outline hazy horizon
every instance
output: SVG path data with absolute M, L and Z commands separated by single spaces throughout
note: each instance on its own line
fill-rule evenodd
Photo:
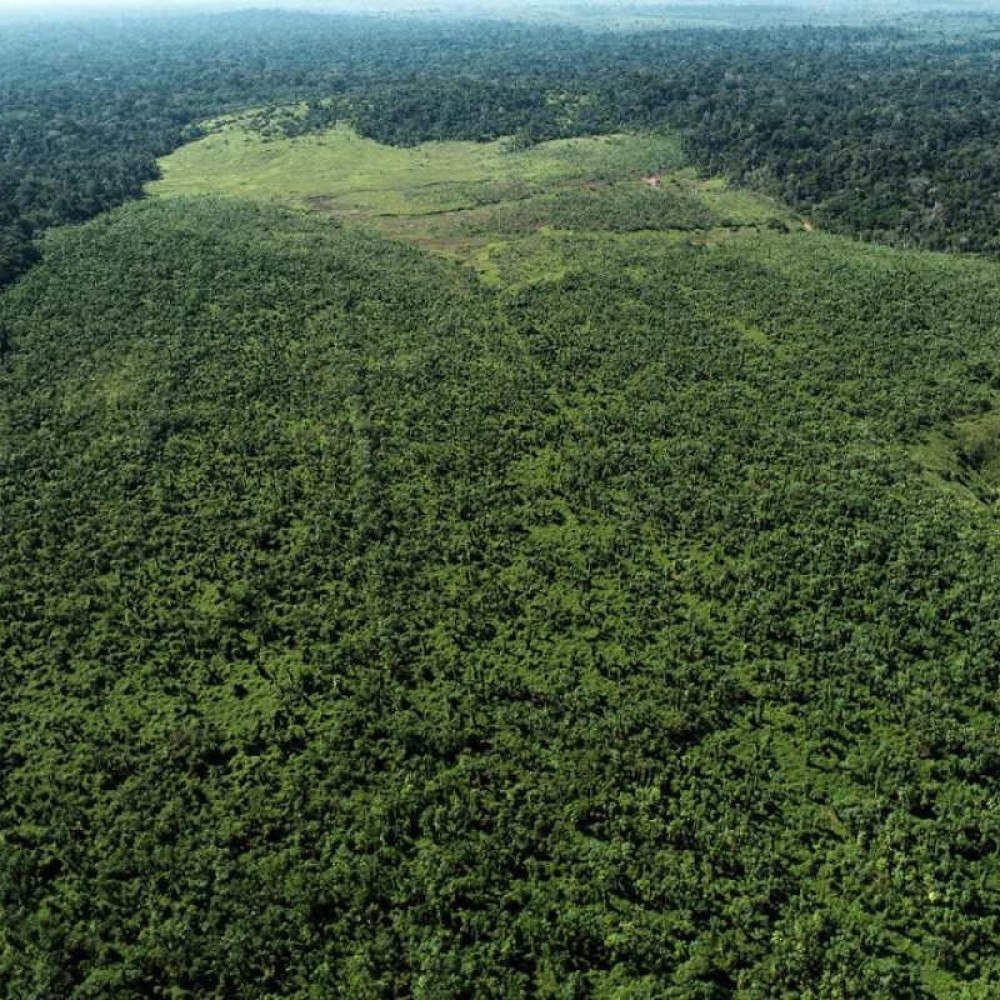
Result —
M 1000 8 L 1000 0 L 885 0 L 875 3 L 865 3 L 860 0 L 517 0 L 513 3 L 503 3 L 499 0 L 377 0 L 373 3 L 362 0 L 27 0 L 0 0 L 0 13 L 27 16 L 51 14 L 125 12 L 137 14 L 173 11 L 216 11 L 250 9 L 283 9 L 322 12 L 344 11 L 382 13 L 387 11 L 410 12 L 445 10 L 450 12 L 494 10 L 522 11 L 578 8 L 665 11 L 670 8 L 717 7 L 751 7 L 798 8 L 817 14 L 863 10 L 872 15 L 941 9 L 956 11 Z

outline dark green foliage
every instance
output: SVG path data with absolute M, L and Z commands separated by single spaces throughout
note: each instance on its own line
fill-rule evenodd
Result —
M 459 268 L 312 217 L 204 199 L 134 206 L 50 239 L 45 261 L 0 302 L 0 320 L 19 348 L 0 369 L 0 608 L 0 832 L 0 994 L 12 997 L 614 997 L 926 997 L 978 980 L 983 997 L 997 988 L 997 657 L 1000 653 L 1000 555 L 994 510 L 960 487 L 924 477 L 899 444 L 993 404 L 1000 306 L 993 266 L 865 250 L 807 235 L 645 252 L 642 283 L 616 265 L 513 295 L 488 291 Z
M 3 997 L 514 997 L 985 998 L 1000 992 L 998 851 L 1000 548 L 996 527 L 1000 301 L 994 264 L 857 247 L 820 235 L 763 232 L 706 246 L 607 239 L 605 259 L 524 291 L 490 291 L 461 268 L 320 219 L 219 200 L 141 204 L 46 238 L 47 260 L 0 299 L 0 991 Z M 0 39 L 0 284 L 26 270 L 42 229 L 87 217 L 136 194 L 161 154 L 198 131 L 191 123 L 231 107 L 309 100 L 304 111 L 262 111 L 261 133 L 295 134 L 344 117 L 387 142 L 514 135 L 516 149 L 544 138 L 666 122 L 686 126 L 699 162 L 782 194 L 843 230 L 894 241 L 995 250 L 993 47 L 990 37 L 939 42 L 890 30 L 608 35 L 488 23 L 453 25 L 252 15 L 110 26 L 6 29 Z M 617 188 L 534 197 L 511 209 L 478 209 L 477 233 L 568 226 L 601 231 L 724 225 L 681 191 Z
M 38 260 L 38 251 L 31 242 L 27 228 L 20 226 L 5 228 L 0 227 L 0 287 L 7 284 Z

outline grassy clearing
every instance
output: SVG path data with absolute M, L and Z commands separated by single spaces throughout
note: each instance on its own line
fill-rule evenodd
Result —
M 768 226 L 780 230 L 802 226 L 785 209 L 766 198 L 731 189 L 722 181 L 701 179 L 684 162 L 679 138 L 670 134 L 615 135 L 553 141 L 516 151 L 507 139 L 485 144 L 439 141 L 410 148 L 389 147 L 364 138 L 343 124 L 321 134 L 288 139 L 263 137 L 250 116 L 212 122 L 212 133 L 161 161 L 162 179 L 149 186 L 149 194 L 158 197 L 213 194 L 277 202 L 375 226 L 388 235 L 473 264 L 487 280 L 520 283 L 559 277 L 620 241 L 626 250 L 651 235 L 673 242 L 687 232 L 697 243 L 728 238 L 728 230 Z
M 466 208 L 533 193 L 554 184 L 587 180 L 608 180 L 630 174 L 676 169 L 683 162 L 678 139 L 672 135 L 612 136 L 552 141 L 521 151 L 510 151 L 508 143 L 434 142 L 410 148 L 389 147 L 361 137 L 345 125 L 320 134 L 288 139 L 265 139 L 234 122 L 162 160 L 163 178 L 149 187 L 150 194 L 162 196 L 215 193 L 283 201 L 340 212 L 370 215 L 414 215 Z

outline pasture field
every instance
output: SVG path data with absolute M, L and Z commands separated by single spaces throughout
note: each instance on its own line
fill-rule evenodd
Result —
M 553 245 L 550 235 L 600 233 L 605 243 L 619 234 L 645 231 L 668 233 L 716 232 L 747 227 L 800 227 L 787 210 L 763 196 L 734 189 L 719 179 L 701 179 L 685 162 L 679 138 L 669 133 L 601 136 L 550 141 L 519 149 L 511 139 L 480 143 L 454 141 L 425 143 L 412 147 L 390 147 L 364 138 L 344 124 L 318 134 L 286 138 L 261 135 L 259 114 L 208 122 L 209 134 L 161 161 L 162 178 L 147 187 L 151 196 L 226 195 L 321 212 L 473 263 L 485 277 L 495 279 L 508 270 L 523 277 L 561 273 L 563 265 L 545 266 L 544 260 L 565 258 L 566 244 Z M 516 264 L 527 257 L 535 261 L 528 269 Z M 587 239 L 572 242 L 585 248 Z M 511 266 L 497 264 L 509 257 Z
M 270 199 L 308 206 L 319 204 L 335 212 L 371 215 L 415 215 L 499 201 L 519 191 L 538 191 L 554 184 L 614 179 L 630 173 L 651 173 L 677 168 L 684 162 L 678 139 L 671 135 L 620 135 L 551 141 L 515 151 L 509 140 L 481 143 L 454 141 L 432 142 L 408 148 L 387 146 L 362 137 L 345 124 L 321 133 L 291 138 L 269 138 L 242 126 L 240 118 L 220 123 L 205 137 L 184 147 L 162 161 L 163 178 L 148 187 L 154 195 L 215 193 Z

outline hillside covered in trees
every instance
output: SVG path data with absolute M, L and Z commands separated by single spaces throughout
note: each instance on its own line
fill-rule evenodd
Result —
M 960 17 L 886 27 L 614 32 L 533 23 L 397 21 L 257 14 L 186 19 L 119 26 L 22 26 L 0 35 L 0 168 L 10 277 L 0 303 L 0 996 L 14 998 L 462 998 L 987 1000 L 1000 992 L 1000 685 L 1000 265 L 990 257 L 866 243 L 851 237 L 991 250 L 988 184 L 991 36 Z M 917 196 L 952 208 L 928 226 Z M 908 176 L 918 152 L 934 196 Z

